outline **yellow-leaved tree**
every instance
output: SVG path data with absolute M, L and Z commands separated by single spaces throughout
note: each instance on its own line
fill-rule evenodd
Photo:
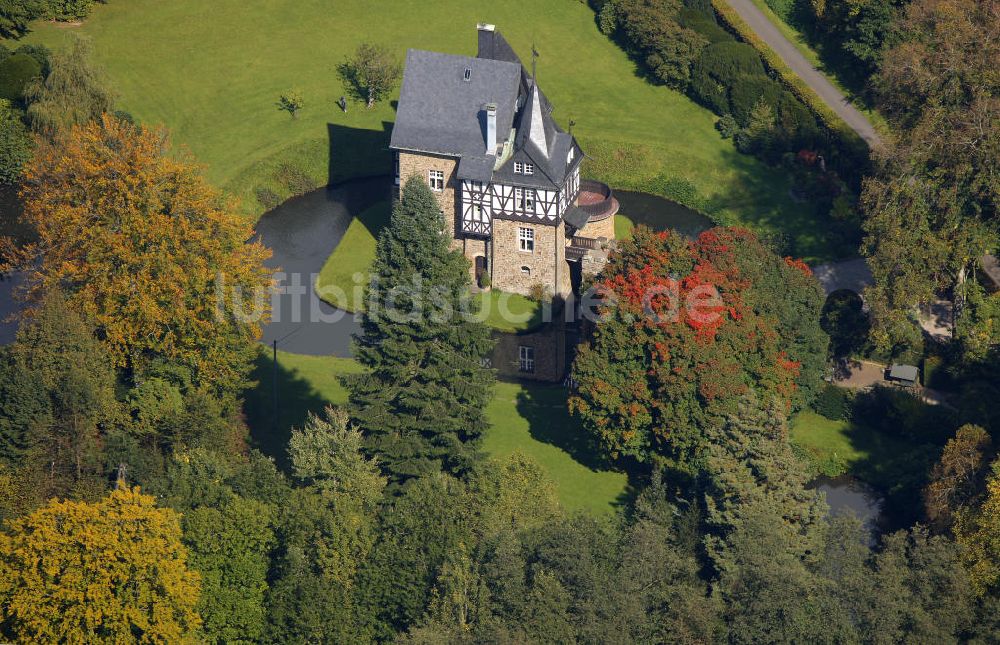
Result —
M 10 521 L 10 531 L 0 535 L 0 621 L 6 637 L 21 642 L 51 642 L 84 643 L 109 642 L 174 643 L 192 641 L 201 621 L 195 609 L 199 594 L 200 576 L 187 568 L 187 551 L 181 542 L 179 515 L 170 508 L 157 508 L 153 497 L 122 487 L 96 503 L 54 500 L 32 514 Z
M 95 321 L 116 366 L 139 371 L 156 359 L 187 367 L 195 384 L 235 390 L 246 376 L 263 319 L 267 314 L 269 273 L 262 264 L 271 252 L 253 238 L 253 226 L 237 217 L 235 205 L 207 183 L 198 165 L 171 152 L 165 131 L 134 125 L 105 114 L 100 121 L 76 126 L 54 144 L 42 144 L 24 174 L 25 217 L 38 229 L 38 242 L 20 252 L 22 264 L 29 267 L 28 283 L 38 294 L 56 286 L 64 290 L 70 303 Z M 255 311 L 247 298 L 260 294 L 257 321 L 233 313 Z
M 979 508 L 965 508 L 957 513 L 957 521 L 954 527 L 955 539 L 963 548 L 963 559 L 967 567 L 974 586 L 979 593 L 991 593 L 1000 590 L 1000 459 L 992 464 L 992 475 L 987 479 L 986 495 Z

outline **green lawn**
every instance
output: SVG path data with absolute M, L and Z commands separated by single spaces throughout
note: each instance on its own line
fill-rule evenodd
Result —
M 264 185 L 284 197 L 291 191 L 280 170 L 289 164 L 319 185 L 357 175 L 387 173 L 392 166 L 385 143 L 395 114 L 390 100 L 369 111 L 354 101 L 344 115 L 334 103 L 346 91 L 335 69 L 364 39 L 387 44 L 401 59 L 408 47 L 469 54 L 475 51 L 477 21 L 493 21 L 526 60 L 533 40 L 541 54 L 537 73 L 564 127 L 573 118 L 574 129 L 589 157 L 587 172 L 616 186 L 640 188 L 660 176 L 688 179 L 721 218 L 787 234 L 796 241 L 797 255 L 821 256 L 829 251 L 821 228 L 814 225 L 811 206 L 794 203 L 788 196 L 789 181 L 785 174 L 738 152 L 714 130 L 715 116 L 676 91 L 646 83 L 624 52 L 596 29 L 593 12 L 584 3 L 565 0 L 512 0 L 507 2 L 380 0 L 332 4 L 322 0 L 131 0 L 97 4 L 92 16 L 79 29 L 38 22 L 25 40 L 59 46 L 75 31 L 93 38 L 98 61 L 106 67 L 119 96 L 119 105 L 145 123 L 164 123 L 172 132 L 174 141 L 187 147 L 207 168 L 208 178 L 242 198 L 247 215 L 261 212 L 254 190 Z M 280 93 L 297 88 L 306 102 L 297 120 L 275 108 Z
M 615 238 L 618 240 L 623 240 L 631 237 L 634 224 L 630 218 L 625 215 L 619 213 L 614 216 L 614 228 Z
M 591 462 L 589 452 L 579 439 L 583 435 L 566 411 L 566 390 L 556 386 L 500 382 L 497 387 L 496 396 L 487 409 L 487 415 L 492 425 L 484 440 L 484 448 L 489 455 L 502 456 L 518 450 L 530 456 L 545 468 L 556 484 L 561 501 L 571 511 L 582 510 L 601 516 L 610 516 L 630 493 L 626 474 L 605 470 Z M 258 385 L 246 393 L 246 414 L 255 443 L 285 466 L 285 451 L 291 427 L 301 426 L 308 412 L 320 412 L 327 404 L 345 404 L 348 395 L 338 380 L 340 375 L 357 372 L 362 368 L 352 359 L 305 356 L 279 352 L 277 371 L 278 408 L 277 423 L 274 422 L 274 367 L 269 353 L 262 349 L 255 376 Z
M 507 332 L 517 332 L 532 329 L 539 326 L 542 322 L 543 308 L 541 303 L 518 294 L 508 293 L 497 290 L 492 290 L 488 292 L 482 292 L 475 295 L 475 304 L 481 314 L 485 310 L 484 322 L 497 330 Z
M 844 420 L 836 421 L 825 418 L 811 411 L 803 411 L 796 415 L 790 427 L 790 437 L 794 446 L 807 457 L 816 473 L 831 476 L 849 473 L 877 488 L 888 500 L 890 513 L 894 516 L 916 519 L 920 503 L 920 492 L 926 483 L 926 476 L 941 449 L 929 444 L 920 444 Z
M 364 309 L 363 285 L 367 284 L 370 267 L 375 256 L 377 236 L 389 220 L 390 208 L 388 201 L 374 205 L 354 217 L 340 242 L 323 266 L 316 281 L 316 291 L 320 298 L 332 305 L 353 313 Z

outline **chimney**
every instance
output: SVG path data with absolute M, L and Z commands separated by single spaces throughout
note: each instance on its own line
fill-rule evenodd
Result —
M 495 156 L 497 148 L 497 127 L 496 123 L 497 107 L 495 103 L 488 103 L 484 108 L 486 115 L 486 154 Z

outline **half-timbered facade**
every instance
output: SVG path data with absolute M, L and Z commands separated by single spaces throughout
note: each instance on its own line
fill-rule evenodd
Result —
M 539 285 L 553 295 L 567 295 L 572 288 L 567 253 L 575 235 L 587 226 L 589 216 L 577 207 L 581 189 L 580 167 L 584 154 L 573 137 L 554 122 L 550 103 L 504 38 L 490 25 L 479 24 L 477 57 L 459 56 L 409 49 L 391 145 L 396 155 L 396 183 L 401 183 L 415 174 L 425 180 L 438 199 L 455 248 L 461 249 L 470 260 L 481 285 L 484 272 L 494 288 L 528 295 Z M 571 248 L 570 261 L 580 260 Z

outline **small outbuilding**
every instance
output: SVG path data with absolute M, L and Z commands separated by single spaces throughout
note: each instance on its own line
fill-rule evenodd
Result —
M 906 387 L 914 387 L 919 385 L 919 370 L 917 366 L 902 364 L 892 364 L 889 370 L 888 380 L 899 385 Z

